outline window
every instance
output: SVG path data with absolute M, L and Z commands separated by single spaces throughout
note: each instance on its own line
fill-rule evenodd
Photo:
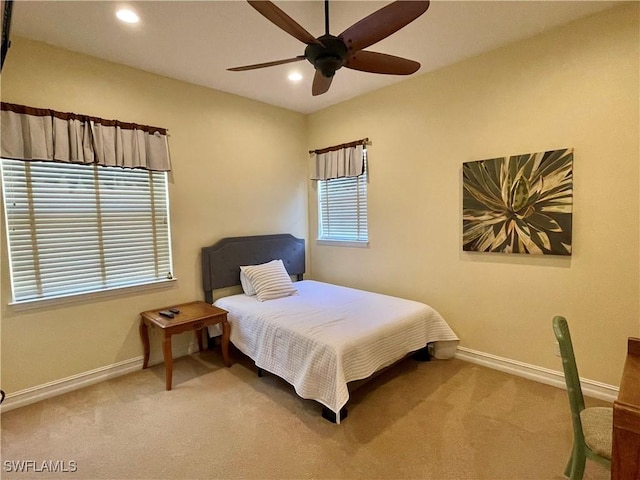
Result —
M 368 180 L 366 154 L 365 149 L 363 174 L 356 177 L 344 177 L 318 181 L 319 229 L 319 240 L 350 242 L 361 242 L 365 245 L 368 240 L 367 211 L 367 186 Z
M 65 296 L 157 282 L 172 278 L 172 267 L 167 182 L 166 172 L 63 163 L 18 161 L 2 159 L 1 165 L 13 298 L 14 302 L 19 302 Z

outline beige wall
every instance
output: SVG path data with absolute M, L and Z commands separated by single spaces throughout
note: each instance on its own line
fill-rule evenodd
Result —
M 288 232 L 305 239 L 307 232 L 306 121 L 303 115 L 224 93 L 169 79 L 52 47 L 17 37 L 13 42 L 2 73 L 2 101 L 11 102 L 169 128 L 173 170 L 169 188 L 171 212 L 174 270 L 178 280 L 169 287 L 146 291 L 135 291 L 107 298 L 80 301 L 72 304 L 26 310 L 6 305 L 11 299 L 4 223 L 2 229 L 2 322 L 1 326 L 2 388 L 10 393 L 138 357 L 142 354 L 138 330 L 138 313 L 144 310 L 203 298 L 200 280 L 200 248 L 226 236 Z M 185 351 L 194 338 L 187 334 L 174 338 L 174 352 Z M 156 335 L 151 349 L 155 360 L 161 359 Z
M 463 347 L 555 370 L 561 369 L 551 328 L 552 315 L 561 314 L 568 316 L 582 377 L 618 385 L 628 336 L 640 335 L 639 232 L 639 4 L 628 4 L 538 36 L 318 112 L 309 117 L 310 147 L 317 148 L 365 137 L 371 138 L 369 200 L 370 245 L 369 249 L 320 246 L 313 241 L 317 234 L 316 189 L 309 183 L 311 265 L 315 278 L 426 301 L 440 311 L 459 336 Z M 463 162 L 568 147 L 574 147 L 574 205 L 573 254 L 570 258 L 463 253 L 461 243 L 461 168 Z

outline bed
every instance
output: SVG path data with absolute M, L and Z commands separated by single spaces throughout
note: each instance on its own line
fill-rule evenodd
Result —
M 230 339 L 235 347 L 254 361 L 259 373 L 264 370 L 279 376 L 292 385 L 300 397 L 314 400 L 323 405 L 323 417 L 338 423 L 346 416 L 346 405 L 349 398 L 348 383 L 367 378 L 414 352 L 421 352 L 425 360 L 428 344 L 437 352 L 436 357 L 445 358 L 453 355 L 458 338 L 438 312 L 426 304 L 390 296 L 304 279 L 305 257 L 304 240 L 286 234 L 226 238 L 202 250 L 203 285 L 206 301 L 227 310 L 231 330 Z M 228 295 L 213 301 L 213 291 L 241 284 L 240 266 L 261 265 L 281 258 L 287 274 L 298 281 L 292 283 L 295 293 L 260 302 L 257 295 L 238 294 Z

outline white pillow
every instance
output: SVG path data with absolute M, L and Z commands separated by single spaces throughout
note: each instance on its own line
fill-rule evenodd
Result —
M 257 298 L 260 301 L 275 299 L 297 294 L 297 290 L 293 285 L 291 278 L 285 268 L 282 260 L 275 260 L 264 264 L 249 266 L 241 266 L 241 273 L 244 272 L 255 290 Z
M 245 268 L 248 266 L 240 266 L 240 279 L 243 291 L 246 295 L 251 296 L 256 295 L 256 291 L 251 281 L 245 272 Z M 276 264 L 279 260 L 271 260 L 273 261 L 258 265 L 259 266 L 271 264 Z
M 256 291 L 251 282 L 244 271 L 243 268 L 247 268 L 241 266 L 240 279 L 242 287 L 243 290 L 245 294 L 251 296 L 256 295 Z

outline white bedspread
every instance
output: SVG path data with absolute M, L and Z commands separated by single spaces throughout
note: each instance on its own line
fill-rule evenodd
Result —
M 316 400 L 336 413 L 345 405 L 349 397 L 347 382 L 369 377 L 378 370 L 425 346 L 428 342 L 457 341 L 457 337 L 442 317 L 434 309 L 423 303 L 309 280 L 296 282 L 297 295 L 261 302 L 254 297 L 242 294 L 221 298 L 214 303 L 229 312 L 228 317 L 231 327 L 230 339 L 237 348 L 254 360 L 256 366 L 280 376 L 295 387 L 297 394 L 303 398 Z

